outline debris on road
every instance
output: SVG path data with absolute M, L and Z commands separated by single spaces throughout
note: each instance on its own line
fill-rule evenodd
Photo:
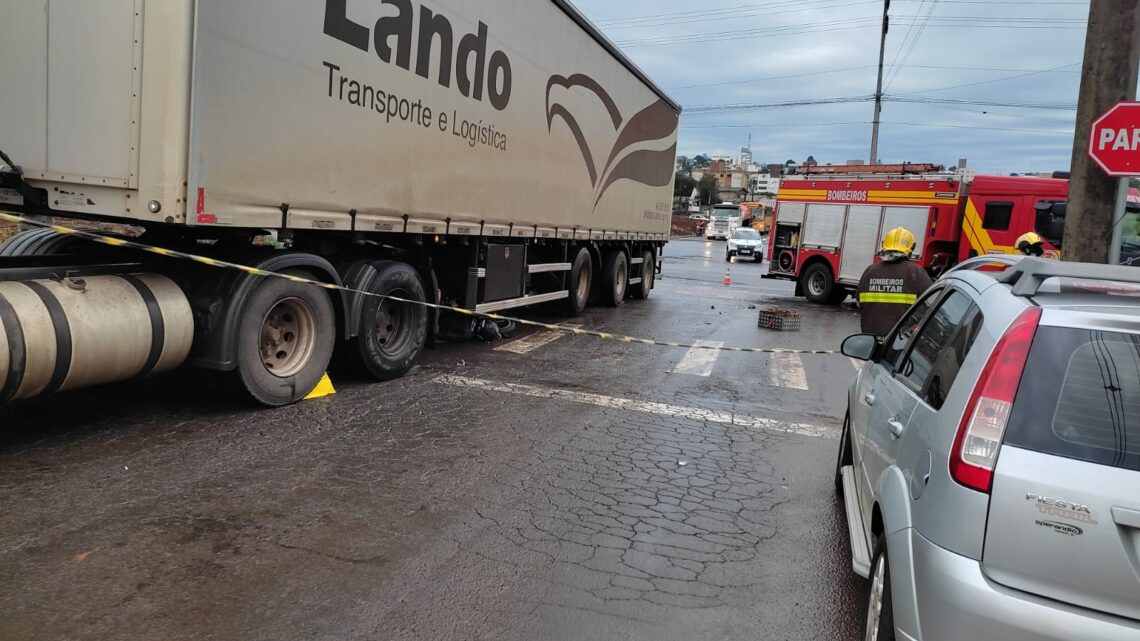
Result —
M 758 327 L 778 331 L 798 331 L 801 326 L 801 319 L 797 311 L 788 309 L 771 308 L 760 311 L 758 321 Z

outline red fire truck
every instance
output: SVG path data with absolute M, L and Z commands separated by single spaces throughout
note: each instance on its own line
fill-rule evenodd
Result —
M 865 268 L 875 261 L 883 234 L 898 226 L 907 228 L 916 236 L 915 260 L 935 276 L 956 263 L 976 255 L 1015 253 L 1014 243 L 1021 234 L 1034 230 L 1046 238 L 1047 255 L 1057 255 L 1061 242 L 1069 181 L 1055 178 L 980 176 L 965 184 L 946 174 L 831 178 L 794 177 L 784 180 L 777 197 L 777 208 L 769 243 L 769 273 L 765 277 L 797 281 L 797 293 L 813 302 L 840 302 L 855 289 Z

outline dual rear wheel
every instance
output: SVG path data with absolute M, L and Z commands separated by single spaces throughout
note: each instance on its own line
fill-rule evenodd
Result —
M 598 286 L 597 301 L 604 306 L 615 307 L 621 306 L 628 296 L 640 299 L 647 299 L 655 284 L 655 275 L 656 267 L 653 251 L 643 250 L 641 256 L 641 281 L 636 283 L 631 283 L 631 266 L 628 254 L 623 250 L 615 249 L 609 250 L 602 254 L 601 267 L 601 277 L 595 281 L 593 277 L 594 269 L 592 256 L 587 248 L 579 248 L 573 258 L 568 287 L 567 311 L 575 315 L 581 313 L 590 301 L 593 286 Z
M 335 352 L 340 362 L 356 373 L 379 380 L 392 380 L 405 374 L 414 364 L 427 341 L 427 309 L 415 302 L 426 302 L 425 290 L 419 276 L 410 265 L 393 261 L 374 261 L 359 264 L 349 271 L 348 287 L 367 292 L 351 305 L 355 337 L 336 345 L 337 318 L 329 292 L 315 285 L 276 278 L 261 280 L 246 302 L 237 337 L 237 375 L 245 389 L 257 402 L 269 406 L 282 406 L 301 400 L 315 388 L 325 373 Z M 299 270 L 291 274 L 312 280 L 313 275 Z

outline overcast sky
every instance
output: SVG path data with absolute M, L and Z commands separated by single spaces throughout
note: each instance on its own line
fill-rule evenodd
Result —
M 874 103 L 865 99 L 874 94 L 883 2 L 876 0 L 575 0 L 578 7 L 684 107 L 679 154 L 738 153 L 751 134 L 755 160 L 765 162 L 802 161 L 810 154 L 823 164 L 868 157 Z M 1055 0 L 891 0 L 891 27 L 887 38 L 885 94 L 879 150 L 883 162 L 932 162 L 947 164 L 967 157 L 972 168 L 989 173 L 1061 170 L 1069 168 L 1088 2 Z M 853 101 L 771 108 L 763 105 L 820 100 Z M 750 105 L 762 107 L 725 109 L 725 105 Z

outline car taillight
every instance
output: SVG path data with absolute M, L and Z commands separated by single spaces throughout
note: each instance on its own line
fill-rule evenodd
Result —
M 995 462 L 1018 389 L 1029 351 L 1041 317 L 1041 308 L 1030 308 L 1023 312 L 999 341 L 979 377 L 959 427 L 951 453 L 949 464 L 951 476 L 955 481 L 967 487 L 989 493 L 991 486 Z

